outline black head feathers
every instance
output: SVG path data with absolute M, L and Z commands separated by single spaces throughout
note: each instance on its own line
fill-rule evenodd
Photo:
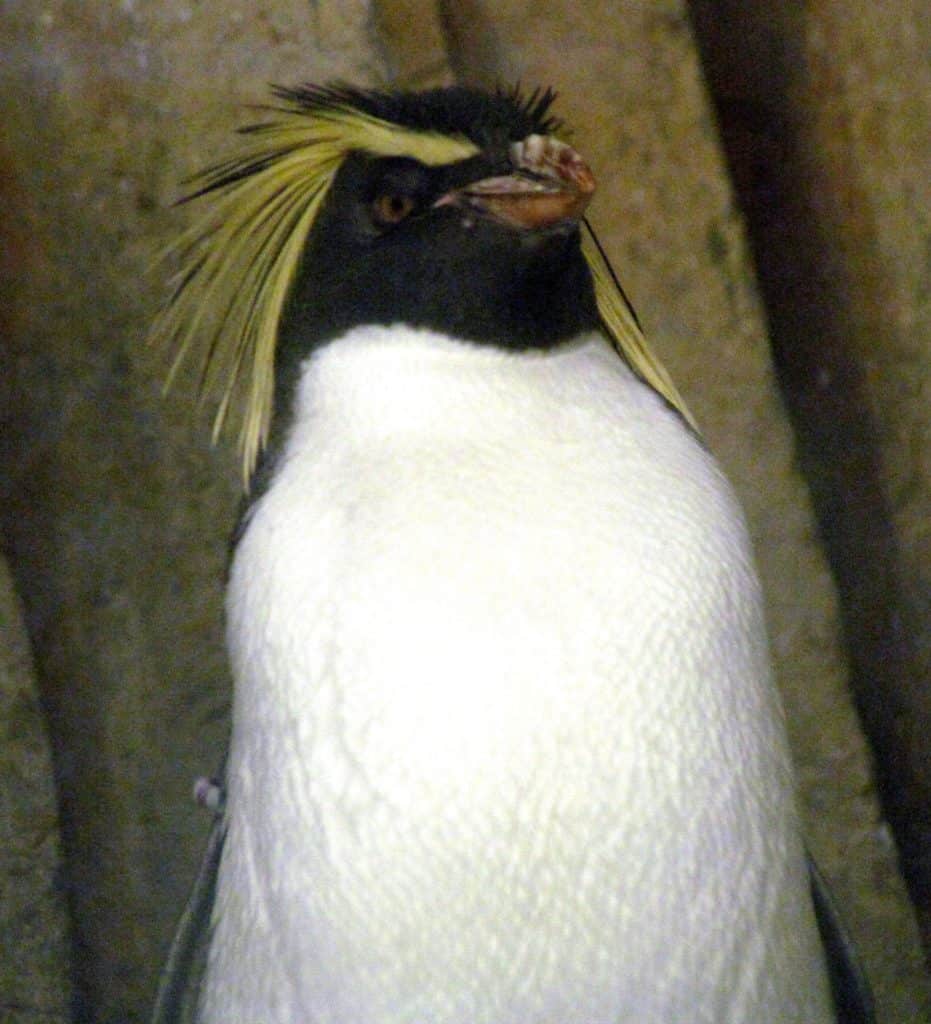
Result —
M 547 135 L 558 134 L 563 128 L 562 121 L 548 113 L 557 96 L 552 89 L 536 89 L 524 98 L 518 88 L 500 88 L 491 93 L 464 87 L 439 88 L 420 92 L 388 92 L 361 89 L 348 85 L 339 84 L 328 86 L 305 85 L 295 88 L 275 87 L 273 91 L 278 98 L 303 110 L 312 116 L 327 116 L 327 111 L 352 110 L 418 133 L 436 133 L 468 139 L 479 149 L 510 142 L 518 142 L 532 134 Z

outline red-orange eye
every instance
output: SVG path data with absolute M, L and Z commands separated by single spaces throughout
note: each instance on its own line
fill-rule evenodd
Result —
M 376 224 L 385 227 L 398 224 L 410 214 L 415 204 L 411 197 L 397 194 L 388 193 L 377 196 L 372 204 L 372 217 Z

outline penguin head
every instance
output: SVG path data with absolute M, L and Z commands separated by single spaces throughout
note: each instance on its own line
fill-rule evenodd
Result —
M 171 249 L 181 257 L 176 289 L 153 328 L 153 336 L 176 347 L 170 379 L 189 353 L 200 351 L 202 392 L 217 395 L 216 437 L 231 410 L 242 409 L 239 437 L 246 487 L 268 439 L 276 391 L 307 353 L 358 325 L 401 323 L 432 328 L 459 339 L 513 349 L 546 348 L 585 331 L 601 328 L 620 354 L 643 379 L 684 412 L 684 407 L 664 369 L 646 348 L 636 319 L 584 215 L 596 183 L 583 158 L 559 136 L 561 125 L 550 113 L 555 94 L 538 90 L 523 98 L 515 89 L 487 93 L 457 87 L 417 93 L 368 91 L 345 86 L 277 88 L 272 120 L 240 130 L 248 142 L 242 155 L 203 172 L 190 199 L 213 200 L 205 215 Z
M 360 324 L 403 324 L 433 328 L 455 338 L 512 349 L 543 348 L 598 326 L 599 317 L 591 274 L 580 247 L 580 220 L 594 189 L 594 178 L 579 154 L 553 136 L 532 133 L 517 140 L 530 120 L 514 99 L 511 131 L 503 126 L 473 156 L 434 166 L 411 156 L 383 156 L 357 151 L 349 154 L 340 167 L 312 229 L 280 331 L 278 360 L 301 353 Z M 503 98 L 456 90 L 463 109 L 460 124 L 480 123 L 484 100 L 494 115 Z M 443 92 L 418 99 L 448 99 Z

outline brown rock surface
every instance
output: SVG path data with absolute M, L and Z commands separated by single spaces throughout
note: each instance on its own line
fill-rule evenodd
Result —
M 14 1024 L 25 1024 L 39 1019 L 64 1024 L 70 1017 L 70 972 L 67 916 L 61 880 L 60 841 L 49 745 L 39 701 L 21 610 L 5 560 L 0 557 L 0 1020 Z

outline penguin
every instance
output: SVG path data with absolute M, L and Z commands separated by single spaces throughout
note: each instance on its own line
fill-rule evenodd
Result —
M 196 1017 L 203 1024 L 752 1024 L 826 1024 L 844 1018 L 822 939 L 826 902 L 813 902 L 782 712 L 770 664 L 759 584 L 741 509 L 670 377 L 645 343 L 639 324 L 585 216 L 596 178 L 552 112 L 552 90 L 383 92 L 338 85 L 278 89 L 272 119 L 246 129 L 243 154 L 206 172 L 193 195 L 213 204 L 179 242 L 179 283 L 153 331 L 177 350 L 175 367 L 198 354 L 205 391 L 217 395 L 216 432 L 241 409 L 238 430 L 246 498 L 230 564 L 225 614 L 235 696 L 223 804 L 198 892 L 212 908 Z

